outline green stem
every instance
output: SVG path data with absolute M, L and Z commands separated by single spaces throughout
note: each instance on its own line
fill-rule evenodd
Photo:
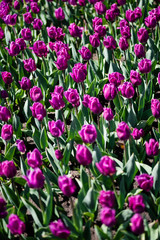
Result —
M 41 197 L 40 193 L 40 189 L 38 189 L 39 200 L 39 204 L 42 211 L 43 213 L 44 211 L 44 209 Z
M 19 197 L 19 193 L 17 189 L 13 178 L 11 180 L 13 189 L 16 193 L 17 197 Z
M 59 139 L 57 137 L 57 142 L 58 150 L 60 150 Z
M 68 131 L 66 121 L 65 119 L 63 109 L 62 111 L 62 115 L 63 121 L 65 125 L 66 134 L 68 135 Z
M 124 141 L 124 162 L 126 166 L 127 161 L 127 157 L 126 146 L 126 141 Z
M 116 197 L 119 208 L 120 208 L 120 204 L 119 197 L 116 190 L 113 177 L 111 175 L 110 177 L 112 182 L 113 190 L 115 194 L 115 198 Z

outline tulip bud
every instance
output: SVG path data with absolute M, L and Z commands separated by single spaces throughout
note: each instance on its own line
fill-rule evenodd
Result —
M 116 166 L 115 161 L 114 161 L 110 158 L 107 156 L 103 156 L 100 160 L 100 162 L 96 163 L 96 166 L 102 175 L 109 176 L 107 175 L 112 176 L 114 173 L 115 175 L 116 170 Z
M 91 153 L 86 146 L 78 144 L 77 146 L 76 157 L 77 161 L 82 165 L 85 166 L 91 164 L 91 163 L 93 159 L 92 160 L 92 155 Z
M 29 187 L 31 188 L 38 189 L 43 188 L 44 184 L 45 177 L 44 176 L 42 172 L 39 168 L 35 168 L 33 171 L 29 170 L 27 170 L 27 176 L 23 176 L 23 177 L 27 182 Z
M 137 196 L 132 196 L 128 198 L 129 206 L 130 209 L 135 213 L 141 213 L 145 210 L 145 206 L 143 196 L 139 195 L 135 195 Z
M 151 110 L 154 117 L 158 119 L 159 117 L 160 119 L 160 101 L 157 99 L 152 99 L 151 102 Z
M 102 190 L 103 191 L 100 191 L 98 200 L 101 205 L 103 208 L 106 207 L 113 208 L 115 203 L 115 196 L 114 192 L 109 190 L 110 191 L 106 191 Z
M 102 223 L 109 227 L 111 227 L 115 225 L 116 223 L 116 217 L 115 219 L 116 211 L 113 209 L 111 209 L 107 207 L 104 208 L 103 207 L 100 213 L 100 218 Z
M 94 125 L 89 125 L 90 124 L 86 125 L 83 125 L 81 130 L 78 132 L 80 136 L 81 137 L 83 142 L 86 143 L 91 143 L 95 142 L 95 141 L 97 137 L 97 133 L 96 129 Z
M 129 139 L 130 135 L 130 129 L 128 125 L 126 124 L 128 123 L 126 123 L 122 121 L 122 122 L 119 123 L 117 129 L 117 133 L 118 137 L 120 140 L 124 140 L 124 141 Z
M 136 214 L 131 218 L 131 231 L 135 234 L 139 235 L 143 233 L 144 232 L 144 228 L 143 219 L 141 216 L 142 215 Z
M 36 148 L 31 152 L 27 153 L 27 161 L 29 166 L 33 168 L 40 167 L 43 163 L 42 161 L 43 157 L 37 148 Z
M 3 125 L 3 126 L 1 130 L 1 135 L 2 139 L 4 139 L 6 141 L 10 140 L 12 138 L 13 134 L 13 129 L 12 125 L 8 124 L 7 124 Z
M 51 222 L 49 226 L 50 230 L 54 236 L 55 236 L 62 239 L 67 239 L 69 236 L 71 232 L 70 231 L 64 224 L 62 221 L 63 220 L 58 219 L 57 221 L 53 222 Z
M 64 133 L 64 129 L 65 125 L 64 124 L 61 120 L 56 120 L 58 121 L 50 121 L 48 122 L 49 130 L 54 137 L 59 137 Z
M 8 225 L 7 226 L 13 235 L 19 234 L 18 235 L 24 234 L 23 233 L 25 232 L 25 223 L 22 221 L 20 219 L 17 215 L 13 214 L 12 213 L 9 217 L 8 221 Z
M 146 154 L 149 156 L 154 156 L 158 155 L 159 151 L 159 145 L 158 141 L 157 141 L 154 139 L 150 139 L 148 143 L 147 140 L 145 144 L 146 150 Z
M 135 179 L 140 187 L 141 188 L 145 191 L 148 192 L 152 189 L 153 185 L 153 176 L 151 176 L 147 174 L 143 174 L 136 176 Z
M 59 187 L 65 196 L 69 197 L 73 195 L 75 192 L 77 188 L 73 180 L 73 179 L 70 178 L 65 175 L 61 176 L 59 176 L 58 179 L 58 183 Z

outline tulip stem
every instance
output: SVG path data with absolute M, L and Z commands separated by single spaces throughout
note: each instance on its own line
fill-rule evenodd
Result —
M 68 131 L 66 121 L 64 116 L 64 112 L 62 110 L 62 115 L 63 121 L 65 125 L 66 134 L 68 135 Z
M 85 87 L 84 82 L 81 82 L 82 90 L 84 96 L 85 93 Z
M 13 189 L 16 193 L 17 197 L 19 197 L 19 193 L 17 189 L 13 178 L 11 180 Z
M 113 177 L 111 175 L 110 177 L 112 182 L 113 190 L 115 194 L 115 198 L 116 197 L 119 208 L 120 208 L 120 204 L 119 197 L 116 190 Z
M 126 166 L 127 161 L 127 157 L 126 146 L 126 141 L 124 141 L 124 162 Z
M 4 151 L 4 155 L 6 155 L 7 146 L 7 142 L 6 140 L 4 145 L 5 145 Z
M 59 139 L 57 137 L 57 142 L 58 150 L 60 150 Z
M 43 213 L 44 211 L 44 209 L 41 197 L 40 193 L 40 189 L 38 189 L 39 200 L 39 204 L 42 211 Z
M 100 127 L 100 120 L 98 114 L 97 116 L 97 123 L 99 129 Z
M 146 74 L 146 87 L 148 84 L 148 76 L 146 72 L 145 76 Z

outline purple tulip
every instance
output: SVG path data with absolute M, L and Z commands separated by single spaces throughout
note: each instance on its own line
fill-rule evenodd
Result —
M 21 30 L 21 34 L 24 40 L 30 41 L 32 38 L 32 34 L 30 29 L 28 28 L 24 28 Z
M 137 196 L 132 196 L 128 198 L 129 206 L 130 209 L 135 213 L 141 213 L 145 210 L 145 206 L 143 196 L 139 195 L 135 195 Z
M 19 45 L 20 51 L 24 51 L 26 48 L 26 44 L 23 38 L 19 38 L 15 40 L 15 43 Z
M 68 28 L 71 36 L 73 37 L 77 37 L 81 38 L 82 36 L 83 27 L 80 27 L 75 24 L 76 23 L 71 23 Z
M 103 94 L 105 99 L 108 100 L 112 100 L 116 97 L 117 93 L 117 89 L 115 85 L 110 83 L 106 84 L 105 84 L 103 88 Z
M 37 14 L 38 13 L 40 12 L 40 8 L 37 3 L 38 2 L 31 2 L 30 4 L 31 10 L 32 12 Z
M 27 24 L 31 24 L 33 22 L 33 18 L 31 13 L 29 12 L 25 12 L 27 13 L 23 14 L 24 20 Z
M 59 137 L 64 133 L 64 129 L 65 125 L 64 124 L 61 120 L 56 120 L 58 121 L 50 121 L 48 122 L 49 130 L 54 137 Z
M 135 44 L 134 48 L 134 52 L 137 58 L 141 58 L 145 57 L 145 49 L 143 45 L 141 44 Z
M 43 97 L 42 93 L 41 88 L 40 88 L 36 86 L 34 86 L 34 87 L 30 89 L 30 99 L 31 97 L 32 101 L 37 102 L 41 101 L 43 98 Z
M 153 176 L 151 176 L 147 174 L 144 173 L 144 174 L 139 175 L 135 177 L 135 179 L 140 187 L 141 188 L 145 191 L 148 192 L 152 189 L 153 185 Z
M 84 94 L 82 104 L 86 107 L 88 108 L 89 107 L 90 95 L 86 94 Z
M 138 19 L 142 17 L 142 11 L 140 7 L 136 7 L 134 10 L 136 17 L 136 19 Z
M 3 17 L 4 17 L 8 14 L 10 10 L 9 6 L 6 2 L 2 1 L 0 3 L 0 18 L 3 19 Z
M 106 12 L 106 13 L 105 17 L 107 21 L 113 22 L 114 21 L 116 17 L 115 13 L 112 9 L 108 9 Z
M 96 25 L 102 25 L 103 24 L 102 19 L 103 18 L 95 17 L 93 20 L 92 18 L 93 28 L 94 29 Z
M 136 15 L 135 11 L 133 11 L 130 9 L 126 11 L 126 19 L 130 22 L 135 22 L 136 20 Z
M 62 97 L 59 93 L 52 93 L 52 99 L 50 100 L 49 101 L 52 107 L 56 110 L 57 110 L 61 109 L 65 107 L 65 104 Z
M 50 26 L 52 27 L 47 27 L 47 32 L 49 37 L 55 39 L 57 34 L 57 28 L 54 26 Z
M 123 37 L 120 37 L 119 42 L 119 47 L 120 47 L 122 51 L 126 51 L 128 49 L 129 45 L 127 39 Z
M 106 34 L 106 27 L 102 25 L 96 25 L 94 29 L 96 35 L 97 33 L 99 37 L 104 37 Z
M 105 13 L 107 9 L 105 5 L 100 1 L 98 2 L 96 2 L 94 6 L 95 9 L 98 14 L 101 15 Z
M 63 10 L 60 6 L 58 9 L 55 9 L 55 15 L 56 19 L 61 21 L 65 19 L 65 15 Z
M 4 32 L 2 28 L 0 26 L 0 39 L 1 41 L 4 37 Z
M 121 91 L 122 96 L 128 98 L 128 99 L 133 98 L 133 97 L 135 93 L 134 87 L 133 87 L 132 83 L 128 82 L 125 82 L 118 87 L 118 91 Z
M 160 84 L 160 71 L 158 74 L 158 84 Z
M 17 56 L 20 52 L 20 48 L 19 44 L 16 44 L 16 43 L 12 41 L 10 44 L 10 49 L 6 48 L 8 47 L 5 48 L 8 52 L 10 56 Z
M 81 137 L 83 142 L 86 143 L 94 143 L 97 137 L 97 133 L 96 129 L 94 125 L 89 125 L 90 124 L 86 125 L 83 125 L 80 131 L 78 132 L 80 136 Z
M 1 106 L 0 107 L 0 120 L 6 122 L 11 118 L 11 114 L 7 107 Z
M 135 127 L 132 134 L 131 134 L 135 140 L 137 140 L 144 136 L 144 132 L 143 129 L 140 129 L 140 130 L 136 128 Z
M 6 206 L 7 204 L 5 200 L 1 197 L 0 198 L 0 218 L 5 218 L 7 216 L 8 212 L 5 210 L 7 210 Z
M 37 41 L 34 43 L 32 48 L 31 48 L 35 54 L 39 57 L 47 57 L 47 55 L 49 51 L 47 47 L 43 41 L 37 40 L 39 41 Z
M 68 59 L 62 55 L 59 55 L 57 58 L 57 62 L 54 62 L 58 70 L 65 70 L 68 66 Z
M 160 101 L 157 99 L 152 99 L 151 102 L 151 110 L 154 117 L 158 119 L 159 117 L 160 119 Z
M 23 177 L 27 182 L 29 187 L 31 188 L 38 189 L 43 188 L 44 184 L 44 182 L 45 178 L 42 172 L 39 168 L 35 168 L 35 169 L 31 171 L 32 170 L 27 170 L 27 176 L 23 176 Z
M 148 143 L 147 140 L 145 144 L 146 150 L 146 154 L 149 156 L 154 156 L 158 155 L 159 151 L 159 145 L 158 141 L 157 141 L 154 139 L 150 139 Z
M 77 4 L 77 0 L 68 0 L 68 3 L 73 6 L 76 6 Z
M 138 41 L 142 43 L 146 43 L 149 37 L 148 31 L 144 28 L 140 28 L 137 33 Z
M 64 56 L 68 61 L 70 59 L 70 55 L 67 48 L 62 48 L 56 53 L 57 57 L 60 56 Z
M 60 94 L 61 96 L 62 98 L 63 96 L 63 94 L 64 90 L 62 86 L 60 86 L 56 85 L 54 90 L 53 94 Z
M 20 235 L 24 233 L 25 231 L 25 223 L 22 221 L 20 219 L 16 214 L 11 214 L 9 217 L 8 221 L 8 225 L 7 226 L 13 235 L 18 235 L 16 234 Z
M 104 38 L 104 39 L 103 43 L 106 48 L 110 50 L 112 50 L 116 49 L 117 45 L 116 41 L 115 40 L 112 36 L 107 36 L 107 38 Z
M 26 147 L 23 140 L 18 139 L 17 141 L 16 139 L 16 144 L 18 149 L 21 153 L 25 153 L 26 151 Z
M 152 28 L 152 29 L 156 27 L 157 21 L 155 16 L 150 15 L 144 19 L 145 24 L 148 28 Z
M 7 91 L 3 90 L 0 91 L 1 98 L 5 99 L 9 96 L 8 95 Z
M 58 179 L 58 183 L 59 187 L 65 196 L 69 197 L 73 195 L 75 192 L 77 188 L 75 184 L 73 179 L 70 178 L 65 175 L 61 176 L 59 176 Z
M 130 135 L 130 129 L 128 125 L 126 124 L 128 123 L 126 123 L 122 121 L 122 122 L 119 123 L 117 129 L 117 133 L 118 137 L 120 140 L 124 140 L 124 141 L 129 139 Z
M 36 30 L 41 30 L 41 29 L 43 25 L 43 23 L 41 19 L 35 18 L 33 22 L 33 28 Z
M 6 141 L 10 140 L 12 138 L 13 134 L 13 129 L 12 125 L 8 124 L 7 124 L 3 125 L 3 126 L 1 130 L 1 135 L 2 139 L 4 139 Z
M 128 21 L 125 20 L 127 19 L 122 19 L 119 24 L 120 24 L 120 28 L 127 26 L 129 27 L 129 25 Z
M 158 6 L 159 7 L 152 9 L 153 10 L 149 11 L 149 15 L 156 17 L 157 23 L 160 19 L 160 7 Z M 160 1 L 159 0 L 159 2 L 160 2 Z
M 91 164 L 91 163 L 93 159 L 92 160 L 92 155 L 91 153 L 86 146 L 78 144 L 77 146 L 76 157 L 77 160 L 81 165 L 86 166 L 90 164 Z
M 75 89 L 69 88 L 68 90 L 64 92 L 64 95 L 68 102 L 72 104 L 73 107 L 78 107 L 80 104 L 80 99 L 77 89 Z
M 2 162 L 2 167 L 1 165 L 2 169 L 2 172 L 5 177 L 9 178 L 13 178 L 16 174 L 17 170 L 15 165 L 13 161 L 10 161 L 6 160 Z
M 110 121 L 114 118 L 113 112 L 112 112 L 111 108 L 103 108 L 103 118 L 104 116 L 105 120 Z
M 35 168 L 40 167 L 43 163 L 42 161 L 43 157 L 37 148 L 36 148 L 31 152 L 27 153 L 27 157 L 28 165 L 33 168 Z
M 70 231 L 64 224 L 61 219 L 56 220 L 58 221 L 52 222 L 51 222 L 49 226 L 50 230 L 54 236 L 55 236 L 62 239 L 67 239 L 69 236 L 71 232 Z
M 107 207 L 104 208 L 103 207 L 100 213 L 100 219 L 102 223 L 109 227 L 111 227 L 115 225 L 116 223 L 116 217 L 115 219 L 116 211 L 113 209 L 111 209 Z
M 115 161 L 114 161 L 110 158 L 107 156 L 103 156 L 100 160 L 100 162 L 96 163 L 96 166 L 101 174 L 107 176 L 109 176 L 107 175 L 111 176 L 116 173 L 116 166 Z
M 86 0 L 78 0 L 79 5 L 81 6 L 85 6 L 86 4 Z
M 129 39 L 131 36 L 130 27 L 129 26 L 125 26 L 120 28 L 120 32 L 122 36 L 123 37 L 127 39 Z
M 14 15 L 7 15 L 3 17 L 3 22 L 4 20 L 5 24 L 13 26 L 16 25 L 17 21 L 17 16 L 19 15 L 16 14 L 12 14 Z
M 115 3 L 111 5 L 111 10 L 114 12 L 115 16 L 119 16 L 120 15 L 120 11 L 116 3 Z
M 94 34 L 89 36 L 89 40 L 91 44 L 94 48 L 98 48 L 96 47 L 100 46 L 100 41 L 99 37 L 97 33 Z
M 19 83 L 22 89 L 25 90 L 29 90 L 31 87 L 31 83 L 30 79 L 29 79 L 26 77 L 22 77 L 21 81 L 19 81 Z
M 121 73 L 117 72 L 114 72 L 108 75 L 109 83 L 112 84 L 114 84 L 117 88 L 119 86 L 124 79 L 124 77 Z
M 139 72 L 132 70 L 131 69 L 130 76 L 130 80 L 132 83 L 132 84 L 136 86 L 141 85 L 142 81 L 141 77 L 139 73 Z
M 55 155 L 58 160 L 62 160 L 63 159 L 63 155 L 61 151 L 57 149 L 55 151 Z
M 102 190 L 103 191 L 100 191 L 98 200 L 102 207 L 104 208 L 106 207 L 113 208 L 115 203 L 115 196 L 114 192 L 109 190 L 110 191 L 106 191 Z
M 138 64 L 139 69 L 141 73 L 147 73 L 151 72 L 152 64 L 151 60 L 147 59 L 145 59 L 145 58 L 141 60 Z
M 44 107 L 41 103 L 37 102 L 35 102 L 31 108 L 30 106 L 30 108 L 32 112 L 33 117 L 37 118 L 39 121 L 42 121 L 43 119 L 46 115 L 46 111 Z
M 91 59 L 92 55 L 91 51 L 86 47 L 84 46 L 82 46 L 81 50 L 78 50 L 78 51 L 81 55 L 84 60 L 87 61 L 90 59 Z
M 65 44 L 61 41 L 55 41 L 57 42 L 52 43 L 54 42 L 49 42 L 49 47 L 50 45 L 51 50 L 56 52 L 56 55 L 61 49 L 65 48 L 69 53 L 69 49 L 68 44 Z
M 143 218 L 141 217 L 142 216 L 136 213 L 131 219 L 131 230 L 134 234 L 139 235 L 143 233 L 144 231 L 144 227 Z
M 35 62 L 32 58 L 28 58 L 30 59 L 23 60 L 25 70 L 29 72 L 37 71 L 36 70 L 36 66 Z
M 12 83 L 13 81 L 12 76 L 10 72 L 4 71 L 6 72 L 1 72 L 2 78 L 6 85 L 7 83 L 8 85 Z
M 89 100 L 88 106 L 91 111 L 95 114 L 99 114 L 103 111 L 103 107 L 100 102 L 98 98 L 94 97 L 90 97 Z
M 16 10 L 20 10 L 20 2 L 16 0 L 15 2 L 14 0 L 14 9 Z
M 78 63 L 76 64 L 75 64 L 72 70 L 72 74 L 71 72 L 70 75 L 75 82 L 80 83 L 78 82 L 82 82 L 86 79 L 87 73 L 87 64 Z
M 117 3 L 121 6 L 126 4 L 126 0 L 117 0 Z

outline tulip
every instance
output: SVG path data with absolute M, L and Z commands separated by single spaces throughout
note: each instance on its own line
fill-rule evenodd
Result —
M 114 11 L 110 9 L 109 8 L 106 12 L 106 13 L 105 17 L 107 21 L 113 22 L 115 20 L 116 16 Z
M 63 10 L 60 6 L 58 9 L 55 9 L 55 15 L 56 19 L 61 21 L 65 19 L 65 15 Z
M 32 39 L 32 34 L 30 29 L 28 28 L 24 28 L 21 30 L 21 34 L 23 38 L 23 39 L 28 41 Z
M 68 238 L 70 234 L 70 230 L 66 227 L 62 221 L 63 220 L 58 219 L 57 221 L 53 222 L 51 222 L 49 226 L 50 230 L 54 236 L 55 236 L 62 239 L 66 239 Z
M 12 125 L 8 124 L 7 124 L 3 125 L 3 126 L 1 130 L 1 135 L 2 139 L 4 139 L 6 141 L 10 140 L 12 138 L 13 134 L 13 129 Z
M 54 137 L 60 137 L 64 132 L 64 127 L 65 127 L 63 122 L 60 120 L 56 120 L 58 121 L 50 121 L 48 122 L 49 130 Z
M 78 144 L 77 146 L 76 157 L 77 161 L 82 165 L 85 166 L 91 164 L 91 163 L 93 159 L 92 160 L 92 155 L 91 153 L 86 146 Z
M 27 160 L 28 164 L 30 167 L 35 168 L 40 167 L 43 163 L 42 161 L 43 157 L 37 148 L 36 148 L 31 152 L 27 153 Z
M 37 3 L 38 2 L 31 2 L 30 4 L 31 10 L 32 12 L 37 14 L 38 13 L 40 12 L 40 8 Z
M 113 112 L 112 112 L 111 108 L 103 108 L 103 118 L 104 116 L 105 120 L 110 121 L 114 118 Z
M 62 160 L 63 159 L 63 155 L 61 151 L 57 149 L 55 151 L 55 155 L 58 160 Z
M 81 130 L 78 132 L 80 136 L 81 137 L 83 142 L 86 143 L 94 143 L 97 137 L 97 133 L 96 129 L 94 125 L 89 125 L 90 124 L 86 125 L 83 125 Z
M 41 30 L 43 23 L 41 19 L 35 18 L 33 22 L 33 28 L 36 30 Z
M 117 89 L 114 84 L 108 83 L 109 84 L 105 84 L 103 88 L 103 94 L 105 99 L 108 100 L 112 100 L 116 97 L 117 93 Z
M 31 83 L 30 79 L 29 79 L 26 77 L 22 77 L 21 81 L 19 81 L 19 83 L 22 89 L 25 90 L 29 90 L 31 87 Z
M 140 129 L 140 130 L 136 128 L 135 127 L 132 134 L 131 134 L 135 140 L 137 140 L 141 138 L 142 136 L 143 138 L 144 133 L 143 129 Z
M 150 15 L 144 19 L 145 24 L 148 28 L 152 28 L 152 29 L 156 27 L 157 21 L 155 16 Z
M 11 118 L 11 114 L 7 107 L 0 106 L 0 120 L 6 122 Z
M 83 28 L 78 26 L 74 23 L 71 23 L 68 28 L 71 36 L 73 37 L 77 37 L 81 38 L 82 36 L 82 34 Z
M 19 151 L 23 153 L 27 152 L 26 151 L 26 147 L 23 140 L 18 139 L 17 141 L 16 139 L 16 144 Z
M 2 173 L 5 177 L 9 178 L 13 178 L 16 174 L 17 170 L 15 165 L 13 161 L 10 161 L 6 160 L 2 162 L 2 167 L 1 165 L 2 169 Z
M 153 185 L 153 176 L 151 176 L 147 174 L 143 174 L 136 176 L 135 179 L 140 187 L 141 188 L 145 191 L 148 192 L 152 189 Z
M 132 84 L 136 86 L 141 85 L 142 81 L 141 77 L 139 73 L 139 72 L 132 70 L 131 69 L 130 76 L 130 80 L 132 83 Z
M 94 97 L 90 97 L 89 100 L 88 106 L 91 111 L 95 114 L 99 114 L 103 111 L 103 107 L 100 102 L 98 98 Z
M 117 45 L 115 39 L 111 36 L 107 36 L 107 38 L 104 38 L 104 39 L 103 43 L 106 48 L 110 50 L 112 50 L 116 49 L 117 46 L 115 45 Z
M 127 39 L 123 37 L 122 36 L 119 40 L 119 48 L 120 46 L 121 50 L 126 51 L 128 49 L 129 45 Z
M 23 14 L 24 20 L 27 24 L 31 24 L 33 22 L 33 18 L 30 12 L 25 12 L 27 13 Z
M 93 28 L 94 29 L 96 25 L 102 25 L 103 23 L 102 22 L 102 18 L 96 17 L 93 19 L 92 18 Z
M 106 191 L 102 190 L 103 191 L 100 191 L 98 200 L 102 207 L 104 208 L 106 207 L 113 208 L 115 203 L 115 196 L 114 192 L 109 190 L 110 191 Z
M 100 41 L 99 37 L 97 33 L 94 34 L 89 36 L 89 40 L 91 44 L 94 48 L 98 48 L 96 47 L 100 46 Z
M 131 231 L 135 234 L 139 235 L 143 233 L 144 231 L 144 227 L 143 218 L 140 216 L 142 215 L 136 214 L 131 218 Z
M 2 78 L 2 79 L 5 83 L 6 84 L 11 84 L 13 80 L 12 78 L 12 74 L 10 72 L 4 71 L 6 72 L 1 72 Z
M 160 101 L 157 99 L 152 99 L 151 102 L 151 110 L 154 117 L 158 119 L 159 117 L 160 119 Z
M 37 102 L 35 102 L 31 108 L 30 106 L 30 108 L 32 112 L 33 117 L 37 118 L 39 121 L 42 121 L 43 119 L 46 115 L 46 111 L 44 107 L 41 103 Z
M 147 59 L 142 59 L 138 64 L 139 69 L 141 73 L 149 73 L 150 72 L 152 67 L 152 63 L 151 60 Z
M 133 97 L 135 93 L 134 87 L 133 87 L 132 83 L 128 82 L 125 82 L 119 86 L 118 89 L 120 91 L 121 91 L 122 96 L 128 98 L 128 99 L 133 98 Z
M 29 187 L 31 188 L 38 189 L 43 188 L 44 184 L 45 177 L 44 176 L 42 172 L 39 168 L 35 168 L 33 171 L 29 170 L 27 170 L 27 176 L 23 176 L 23 177 L 27 182 Z
M 42 93 L 41 88 L 40 88 L 36 86 L 34 86 L 34 87 L 30 89 L 30 99 L 31 97 L 32 101 L 37 102 L 41 101 L 43 98 L 43 97 Z
M 32 49 L 35 54 L 39 57 L 47 57 L 47 55 L 49 51 L 47 47 L 43 41 L 37 40 L 39 41 L 36 41 L 33 45 Z
M 114 72 L 108 75 L 109 83 L 116 85 L 114 86 L 119 86 L 124 79 L 124 77 L 121 73 L 117 72 Z
M 65 107 L 65 104 L 62 97 L 59 93 L 52 93 L 52 99 L 50 100 L 49 101 L 52 107 L 56 110 L 57 110 L 61 109 Z
M 68 90 L 64 92 L 64 95 L 69 103 L 71 103 L 73 107 L 78 107 L 80 104 L 80 99 L 77 89 L 75 89 L 69 88 Z
M 78 51 L 81 55 L 84 60 L 87 61 L 90 59 L 91 59 L 92 55 L 91 51 L 86 47 L 84 46 L 82 46 L 81 50 L 78 50 Z
M 59 176 L 58 179 L 58 183 L 59 187 L 65 196 L 69 197 L 73 195 L 75 192 L 77 188 L 73 180 L 73 179 L 70 178 L 65 175 L 61 176 Z
M 146 43 L 149 37 L 148 31 L 144 28 L 140 28 L 137 33 L 138 41 L 142 43 Z
M 24 51 L 26 48 L 26 44 L 23 38 L 19 38 L 15 40 L 15 43 L 19 45 L 20 51 Z
M 105 5 L 100 1 L 98 2 L 96 2 L 94 6 L 95 9 L 98 14 L 101 15 L 105 13 L 107 9 Z
M 75 82 L 80 83 L 78 82 L 82 82 L 86 79 L 87 73 L 87 64 L 86 64 L 79 63 L 75 64 L 72 70 L 72 74 L 71 72 L 70 75 L 73 79 Z
M 17 235 L 19 235 L 23 234 L 25 231 L 25 223 L 22 221 L 20 219 L 16 214 L 11 214 L 9 217 L 8 221 L 8 225 L 7 226 L 13 235 L 19 234 Z
M 143 196 L 139 195 L 134 195 L 136 196 L 132 196 L 128 198 L 129 204 L 129 208 L 135 213 L 141 213 L 145 210 L 145 206 Z
M 141 44 L 135 44 L 134 48 L 135 56 L 136 54 L 137 58 L 141 58 L 145 57 L 145 49 L 143 45 Z
M 6 206 L 7 204 L 5 200 L 1 197 L 0 198 L 0 218 L 5 218 L 7 216 L 8 212 L 5 210 L 7 210 Z
M 107 156 L 103 156 L 100 160 L 100 162 L 96 163 L 96 166 L 102 175 L 109 176 L 107 175 L 112 176 L 114 173 L 115 175 L 116 170 L 116 166 L 115 161 L 114 161 L 110 158 Z
M 104 208 L 103 207 L 100 213 L 100 218 L 101 222 L 107 226 L 107 227 L 111 227 L 115 225 L 116 223 L 116 217 L 115 219 L 116 211 L 113 209 L 111 209 L 107 207 Z
M 154 139 L 150 139 L 148 143 L 147 140 L 145 144 L 146 150 L 146 154 L 149 156 L 154 156 L 158 155 L 159 151 L 159 145 L 158 141 L 157 141 Z
M 25 70 L 29 72 L 37 71 L 36 70 L 36 66 L 35 62 L 32 58 L 28 58 L 30 59 L 23 60 Z
M 118 137 L 120 140 L 124 140 L 124 141 L 129 139 L 130 135 L 130 129 L 128 125 L 126 124 L 128 123 L 126 123 L 122 121 L 122 122 L 119 123 L 117 129 L 117 133 Z
M 68 62 L 67 57 L 66 59 L 63 55 L 59 55 L 57 59 L 57 63 L 56 61 L 55 64 L 59 71 L 60 70 L 65 70 L 68 66 Z

